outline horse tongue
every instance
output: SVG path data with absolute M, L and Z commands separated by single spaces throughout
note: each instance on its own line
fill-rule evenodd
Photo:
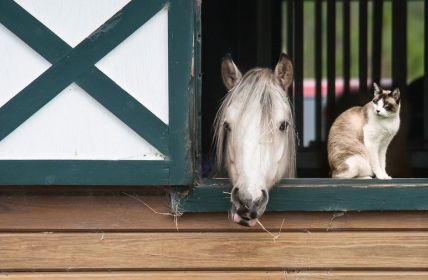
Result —
M 253 227 L 257 224 L 257 220 L 256 219 L 252 219 L 248 221 L 248 225 L 251 227 Z
M 233 216 L 233 221 L 236 223 L 240 223 L 241 219 L 241 217 L 237 214 L 235 213 Z

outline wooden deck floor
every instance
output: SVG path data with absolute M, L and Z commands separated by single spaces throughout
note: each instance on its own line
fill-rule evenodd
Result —
M 137 195 L 138 200 L 119 192 L 61 192 L 27 191 L 0 192 L 0 279 L 198 279 L 334 279 L 354 280 L 369 279 L 428 279 L 428 212 L 346 213 L 271 213 L 264 216 L 262 222 L 272 233 L 277 234 L 284 218 L 284 225 L 276 241 L 260 228 L 248 229 L 234 224 L 229 220 L 226 213 L 185 213 L 175 224 L 173 216 L 154 214 L 143 202 L 159 212 L 168 212 L 168 198 L 164 195 Z

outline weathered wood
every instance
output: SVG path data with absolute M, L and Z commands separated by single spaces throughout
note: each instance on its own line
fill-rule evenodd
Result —
M 45 194 L 13 192 L 4 193 L 0 195 L 0 232 L 76 231 L 107 232 L 116 231 L 168 231 L 177 232 L 173 217 L 152 213 L 142 202 L 159 212 L 165 213 L 169 211 L 169 201 L 167 196 L 143 196 L 124 190 L 128 194 L 132 194 L 133 198 L 120 193 L 72 193 L 68 192 Z M 320 231 L 355 230 L 428 230 L 428 212 L 424 211 L 417 212 L 370 212 L 366 213 L 350 212 L 346 213 L 338 212 L 317 212 L 313 213 L 305 212 L 286 212 L 266 213 L 261 220 L 265 227 L 273 231 L 278 231 L 283 219 L 285 219 L 283 231 Z M 179 231 L 261 231 L 260 228 L 248 229 L 233 223 L 228 217 L 228 213 L 186 213 L 177 219 Z
M 276 271 L 254 272 L 234 272 L 210 271 L 204 272 L 184 271 L 182 272 L 97 272 L 87 273 L 89 272 L 73 273 L 68 272 L 60 273 L 6 273 L 0 274 L 0 279 L 12 280 L 25 279 L 47 279 L 66 280 L 70 279 L 89 280 L 116 280 L 159 279 L 166 280 L 181 279 L 185 280 L 189 279 L 198 280 L 206 279 L 225 280 L 233 279 L 234 280 L 301 280 L 319 280 L 323 279 L 336 280 L 400 280 L 404 279 L 415 280 L 424 280 L 428 278 L 428 272 L 342 272 L 333 272 L 329 271 L 315 272 L 298 272 Z
M 281 270 L 285 268 L 304 269 L 323 269 L 330 268 L 353 269 L 425 269 L 428 265 L 428 232 L 371 232 L 287 233 L 283 232 L 275 242 L 269 234 L 261 232 L 257 233 L 96 233 L 54 233 L 0 234 L 0 270 L 20 271 L 29 269 L 42 270 L 105 269 L 178 269 L 182 270 L 203 269 L 234 269 L 247 270 L 268 269 Z

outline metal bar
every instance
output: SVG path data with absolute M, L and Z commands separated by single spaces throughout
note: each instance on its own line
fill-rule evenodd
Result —
M 319 144 L 322 140 L 322 0 L 315 0 L 315 44 L 314 48 L 315 62 L 315 88 L 316 92 L 315 99 L 315 113 L 316 135 L 316 140 Z
M 295 15 L 294 26 L 294 63 L 295 99 L 294 107 L 295 109 L 296 127 L 299 134 L 299 138 L 303 140 L 303 125 L 304 121 L 303 116 L 303 55 L 303 1 L 299 0 L 296 0 L 294 4 L 294 11 Z
M 373 21 L 372 44 L 372 82 L 376 82 L 376 83 L 380 84 L 381 76 L 381 65 L 382 61 L 381 60 L 382 39 L 383 7 L 383 0 L 373 0 Z
M 288 54 L 292 60 L 293 62 L 294 60 L 294 47 L 293 49 L 294 41 L 294 18 L 293 13 L 294 15 L 293 1 L 295 0 L 288 0 L 287 3 L 287 50 Z M 294 104 L 293 86 L 292 84 L 289 88 L 289 94 L 292 104 Z M 294 105 L 293 107 L 293 114 L 294 112 Z
M 271 41 L 271 53 L 270 60 L 274 65 L 277 61 L 279 56 L 282 50 L 282 35 L 281 37 L 282 31 L 282 15 L 283 17 L 282 8 L 282 0 L 272 0 L 271 13 L 271 25 L 272 35 L 270 39 Z
M 407 2 L 399 0 L 392 0 L 392 26 L 393 30 L 392 35 L 392 77 L 394 86 L 399 87 L 402 95 L 405 95 L 406 88 L 407 68 L 407 46 L 406 42 L 407 34 Z M 399 20 L 393 20 L 395 19 L 401 19 Z
M 367 0 L 360 0 L 359 3 L 359 91 L 361 95 L 366 95 L 367 91 Z
M 350 35 L 351 31 L 350 26 L 350 0 L 343 0 L 343 75 L 344 85 L 343 92 L 345 96 L 349 95 L 350 91 L 350 62 L 351 64 L 350 57 Z
M 428 1 L 426 0 L 424 2 L 425 17 L 424 22 L 424 132 L 425 148 L 428 148 Z
M 333 111 L 335 104 L 335 81 L 336 71 L 335 66 L 336 44 L 336 1 L 328 1 L 327 4 L 327 110 L 328 114 L 327 123 L 327 129 L 329 129 L 334 119 Z

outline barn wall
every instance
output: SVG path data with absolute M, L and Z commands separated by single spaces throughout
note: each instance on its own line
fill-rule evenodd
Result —
M 115 115 L 104 107 L 80 86 L 72 82 L 47 104 L 4 139 L 0 140 L 0 160 L 63 159 L 84 160 L 164 160 L 165 156 Z M 95 67 L 145 107 L 165 124 L 169 124 L 169 113 L 168 94 L 169 90 L 168 61 L 168 9 L 162 9 L 96 63 Z M 131 0 L 100 0 L 48 1 L 16 0 L 18 5 L 53 32 L 70 47 L 75 48 L 126 5 Z M 0 108 L 53 65 L 44 58 L 14 33 L 0 23 L 0 88 L 2 92 L 0 96 Z
M 271 235 L 260 228 L 249 229 L 238 226 L 229 221 L 226 213 L 186 213 L 175 221 L 173 216 L 161 214 L 168 212 L 168 195 L 155 191 L 150 195 L 138 193 L 137 189 L 129 189 L 119 192 L 112 190 L 83 190 L 75 189 L 56 191 L 30 188 L 26 190 L 2 190 L 0 197 L 0 279 L 346 279 L 428 279 L 428 212 L 314 213 L 268 213 L 261 220 L 265 227 L 274 234 L 278 233 L 284 220 L 279 237 L 274 241 Z

